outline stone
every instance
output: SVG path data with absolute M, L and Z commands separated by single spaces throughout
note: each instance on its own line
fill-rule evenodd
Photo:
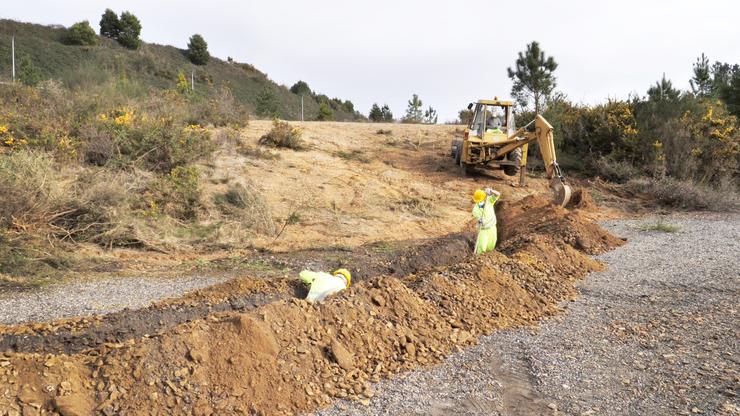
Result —
M 338 341 L 337 340 L 333 340 L 330 346 L 331 351 L 334 358 L 336 362 L 341 368 L 345 370 L 351 370 L 354 366 L 354 358 L 352 354 L 347 350 L 345 346 Z

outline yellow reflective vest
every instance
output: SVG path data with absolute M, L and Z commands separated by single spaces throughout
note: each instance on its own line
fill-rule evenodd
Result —
M 341 291 L 346 288 L 346 284 L 343 278 L 324 272 L 316 272 L 305 270 L 300 272 L 299 277 L 305 283 L 311 285 L 306 299 L 312 302 L 315 301 L 321 301 L 330 295 Z

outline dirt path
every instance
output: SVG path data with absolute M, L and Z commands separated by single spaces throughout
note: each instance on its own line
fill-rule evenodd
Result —
M 629 239 L 629 244 L 598 257 L 609 265 L 608 271 L 593 274 L 580 285 L 581 296 L 574 302 L 564 305 L 568 312 L 542 324 L 541 328 L 503 331 L 481 339 L 479 345 L 454 355 L 435 368 L 415 371 L 402 378 L 381 383 L 368 407 L 356 402 L 343 402 L 316 415 L 514 415 L 547 414 L 585 415 L 689 414 L 740 415 L 740 401 L 737 396 L 740 379 L 740 330 L 737 319 L 740 284 L 738 261 L 740 257 L 740 218 L 737 214 L 717 215 L 692 214 L 669 217 L 663 220 L 681 227 L 676 233 L 640 230 L 646 224 L 655 224 L 655 219 L 611 221 L 605 224 L 611 232 Z

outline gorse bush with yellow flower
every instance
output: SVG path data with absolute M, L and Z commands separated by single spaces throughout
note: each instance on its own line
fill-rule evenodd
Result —
M 557 97 L 550 102 L 544 114 L 554 127 L 556 143 L 560 152 L 584 163 L 584 167 L 606 179 L 622 183 L 645 174 L 657 178 L 667 176 L 716 188 L 722 186 L 737 191 L 740 187 L 740 135 L 737 118 L 729 114 L 724 103 L 720 101 L 698 98 L 690 94 L 681 94 L 677 91 L 660 94 L 651 89 L 652 95 L 627 101 L 611 100 L 607 103 L 593 106 L 575 105 L 563 97 Z M 525 119 L 530 114 L 522 114 Z
M 17 85 L 0 85 L 0 186 L 4 193 L 0 206 L 0 237 L 5 241 L 34 241 L 45 247 L 49 241 L 76 243 L 88 242 L 107 247 L 149 247 L 162 249 L 174 229 L 198 226 L 201 217 L 212 218 L 203 205 L 198 164 L 207 161 L 217 145 L 211 137 L 211 126 L 241 127 L 248 121 L 245 109 L 236 103 L 230 93 L 214 94 L 208 99 L 192 95 L 184 96 L 174 91 L 154 91 L 145 96 L 131 96 L 129 90 L 110 85 L 95 91 L 70 91 L 48 80 L 36 88 Z M 22 261 L 22 247 L 0 260 L 0 273 L 37 273 L 32 261 Z M 44 252 L 55 252 L 50 246 Z

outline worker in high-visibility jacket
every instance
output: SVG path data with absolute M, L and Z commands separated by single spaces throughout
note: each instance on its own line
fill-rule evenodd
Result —
M 309 292 L 306 298 L 309 301 L 322 301 L 328 296 L 341 291 L 349 287 L 351 282 L 351 273 L 346 269 L 342 268 L 337 270 L 332 274 L 324 272 L 315 272 L 307 270 L 301 271 L 299 276 L 302 281 L 310 286 Z
M 472 215 L 477 221 L 478 234 L 474 254 L 480 254 L 494 250 L 497 240 L 496 216 L 495 214 L 494 205 L 500 196 L 500 192 L 494 190 L 489 187 L 484 190 L 479 189 L 474 192 L 473 198 L 474 204 L 472 211 Z

